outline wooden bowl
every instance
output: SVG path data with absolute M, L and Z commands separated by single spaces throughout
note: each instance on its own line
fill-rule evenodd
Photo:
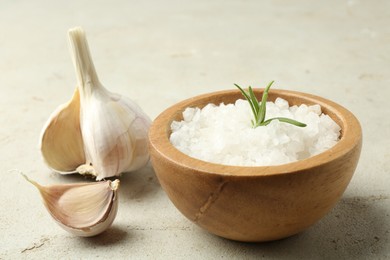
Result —
M 362 134 L 360 124 L 353 114 L 338 104 L 320 97 L 304 93 L 272 89 L 268 100 L 273 101 L 278 97 L 286 99 L 291 106 L 302 104 L 312 105 L 317 103 L 321 106 L 323 113 L 327 114 L 341 126 L 341 137 L 339 142 L 332 148 L 322 153 L 304 160 L 277 166 L 255 167 L 228 166 L 206 162 L 193 158 L 177 150 L 169 141 L 171 123 L 175 120 L 182 120 L 182 113 L 186 107 L 203 107 L 207 104 L 233 103 L 243 97 L 239 91 L 232 90 L 209 93 L 185 100 L 167 109 L 154 120 L 149 132 L 149 149 L 153 166 L 161 185 L 175 206 L 190 220 L 201 227 L 216 235 L 233 240 L 257 242 L 274 240 L 284 238 L 302 231 L 312 225 L 332 209 L 342 195 L 351 179 L 359 159 L 362 141 Z M 261 97 L 262 90 L 257 90 L 255 94 Z

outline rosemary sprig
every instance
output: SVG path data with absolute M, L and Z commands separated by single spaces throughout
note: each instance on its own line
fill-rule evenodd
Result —
M 279 120 L 280 122 L 289 123 L 296 126 L 305 128 L 306 124 L 300 122 L 292 119 L 281 117 L 277 117 L 265 120 L 266 110 L 266 104 L 269 90 L 272 85 L 275 81 L 271 81 L 265 89 L 262 96 L 260 105 L 259 102 L 255 95 L 251 86 L 248 87 L 248 93 L 238 85 L 234 84 L 241 92 L 242 94 L 249 103 L 252 111 L 254 115 L 254 119 L 251 120 L 253 128 L 260 126 L 264 126 L 268 125 L 271 121 L 275 120 Z

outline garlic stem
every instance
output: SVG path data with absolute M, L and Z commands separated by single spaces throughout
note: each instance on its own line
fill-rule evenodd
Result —
M 70 43 L 72 59 L 75 67 L 79 88 L 84 89 L 79 93 L 86 93 L 91 94 L 93 87 L 101 87 L 91 56 L 88 44 L 84 30 L 80 27 L 76 27 L 69 30 L 68 34 L 69 34 Z

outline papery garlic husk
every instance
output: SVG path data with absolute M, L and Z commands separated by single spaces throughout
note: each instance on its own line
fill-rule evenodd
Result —
M 142 167 L 149 161 L 149 155 L 147 147 L 147 135 L 151 122 L 148 116 L 133 101 L 122 96 L 108 91 L 99 81 L 91 58 L 85 34 L 81 28 L 69 29 L 69 36 L 72 56 L 78 81 L 78 86 L 71 100 L 66 104 L 61 106 L 51 115 L 42 132 L 40 146 L 45 161 L 51 169 L 63 174 L 78 172 L 95 176 L 97 181 L 108 177 L 117 176 L 124 172 L 133 171 Z
M 67 231 L 77 236 L 88 237 L 97 235 L 101 233 L 111 226 L 116 216 L 118 207 L 118 194 L 119 180 L 84 183 L 43 186 L 23 175 L 29 181 L 39 190 L 45 206 L 51 215 L 58 224 Z

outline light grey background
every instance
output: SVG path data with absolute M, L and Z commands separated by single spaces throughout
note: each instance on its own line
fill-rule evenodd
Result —
M 169 259 L 173 258 L 214 259 L 383 259 L 390 258 L 390 137 L 389 108 L 390 88 L 390 1 L 349 0 L 315 1 L 232 1 L 46 1 L 42 0 L 32 1 L 0 1 L 0 173 L 2 178 L 0 186 L 0 259 L 85 258 L 134 258 Z M 233 83 L 263 87 L 271 80 L 277 81 L 274 87 L 307 92 L 325 97 L 345 106 L 358 117 L 363 127 L 364 141 L 360 163 L 350 184 L 342 199 L 332 211 L 318 223 L 303 233 L 281 241 L 259 244 L 238 243 L 217 237 L 202 230 L 183 217 L 170 202 L 160 186 L 150 165 L 137 172 L 125 174 L 121 180 L 119 212 L 112 228 L 100 236 L 88 239 L 74 237 L 61 229 L 46 212 L 37 190 L 12 169 L 17 169 L 43 184 L 83 181 L 83 177 L 60 176 L 50 171 L 44 164 L 39 153 L 38 142 L 41 128 L 52 111 L 71 97 L 76 81 L 67 43 L 67 29 L 77 25 L 83 26 L 87 33 L 96 67 L 102 83 L 111 90 L 128 96 L 140 104 L 152 119 L 169 106 L 183 99 L 207 92 L 234 88 Z

